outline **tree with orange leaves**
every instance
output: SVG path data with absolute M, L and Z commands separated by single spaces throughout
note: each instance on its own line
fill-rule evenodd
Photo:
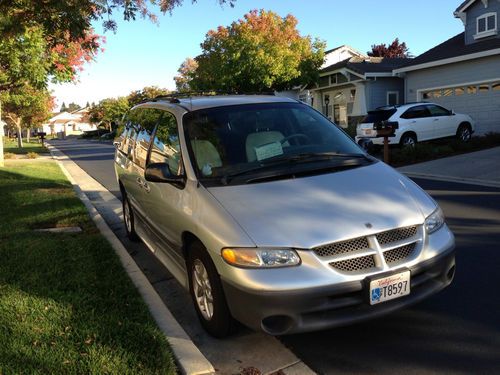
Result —
M 281 17 L 272 11 L 254 10 L 244 15 L 243 19 L 238 20 L 227 27 L 220 26 L 215 30 L 210 30 L 201 45 L 203 53 L 194 59 L 198 65 L 190 82 L 190 86 L 198 90 L 216 90 L 246 92 L 257 92 L 288 89 L 298 85 L 307 84 L 313 82 L 317 79 L 319 67 L 323 64 L 325 43 L 317 39 L 313 41 L 310 36 L 301 36 L 297 28 L 297 19 L 290 14 L 285 17 Z

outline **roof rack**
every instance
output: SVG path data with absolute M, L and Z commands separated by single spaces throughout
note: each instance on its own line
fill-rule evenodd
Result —
M 273 96 L 276 94 L 273 92 L 249 92 L 227 91 L 191 91 L 187 92 L 180 92 L 163 95 L 156 96 L 155 98 L 145 100 L 148 101 L 167 100 L 171 103 L 180 103 L 179 99 L 185 98 L 189 98 L 203 96 L 212 96 L 235 95 L 269 95 Z

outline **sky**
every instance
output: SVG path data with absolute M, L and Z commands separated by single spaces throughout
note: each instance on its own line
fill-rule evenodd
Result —
M 228 26 L 252 9 L 272 10 L 282 16 L 292 13 L 298 20 L 298 28 L 301 34 L 324 40 L 328 49 L 346 44 L 364 53 L 370 50 L 372 44 L 389 43 L 396 38 L 406 43 L 413 55 L 417 56 L 438 44 L 463 31 L 463 24 L 452 14 L 462 0 L 362 0 L 352 1 L 328 0 L 236 0 L 234 8 L 227 5 L 220 6 L 218 0 L 199 0 L 193 4 L 189 0 L 185 0 L 184 4 L 174 10 L 172 14 L 161 15 L 158 9 L 152 8 L 158 16 L 158 25 L 139 18 L 130 22 L 121 21 L 117 11 L 114 18 L 118 23 L 117 32 L 103 32 L 100 20 L 94 23 L 95 32 L 106 36 L 105 51 L 98 54 L 95 61 L 85 65 L 76 83 L 53 84 L 49 87 L 56 98 L 57 110 L 63 102 L 67 105 L 73 101 L 81 106 L 110 97 L 125 96 L 146 86 L 156 86 L 173 90 L 175 86 L 173 78 L 182 62 L 188 57 L 194 57 L 201 53 L 200 45 L 208 31 L 221 25 Z

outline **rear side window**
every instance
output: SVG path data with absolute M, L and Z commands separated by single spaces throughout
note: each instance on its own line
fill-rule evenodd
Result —
M 417 106 L 410 108 L 405 112 L 401 116 L 401 118 L 406 119 L 414 119 L 427 117 L 431 116 L 427 108 L 427 106 L 423 105 L 419 105 L 421 106 Z
M 371 111 L 369 111 L 367 116 L 363 119 L 362 123 L 375 123 L 388 120 L 397 110 L 394 108 L 390 109 L 379 109 Z
M 137 134 L 132 152 L 132 160 L 141 167 L 145 169 L 148 151 L 152 135 L 156 125 L 158 122 L 163 112 L 159 109 L 147 108 L 139 108 L 130 113 L 129 117 L 130 123 Z
M 442 107 L 435 105 L 428 105 L 427 107 L 429 111 L 432 116 L 448 116 L 450 115 L 450 111 Z

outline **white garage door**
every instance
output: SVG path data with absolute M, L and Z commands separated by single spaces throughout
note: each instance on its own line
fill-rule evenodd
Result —
M 420 92 L 420 98 L 423 100 L 437 103 L 449 109 L 455 110 L 455 112 L 469 114 L 476 122 L 476 133 L 481 134 L 489 132 L 500 132 L 500 81 L 494 81 L 477 84 L 461 85 Z

